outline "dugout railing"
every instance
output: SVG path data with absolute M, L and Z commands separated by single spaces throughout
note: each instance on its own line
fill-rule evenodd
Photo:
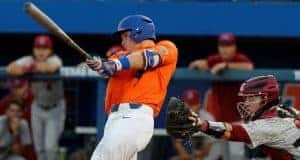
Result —
M 103 110 L 105 91 L 105 87 L 107 80 L 96 74 L 96 73 L 85 67 L 63 67 L 60 71 L 55 74 L 49 75 L 29 75 L 21 77 L 14 77 L 8 76 L 5 70 L 5 67 L 0 67 L 0 78 L 2 81 L 10 79 L 21 78 L 32 80 L 50 80 L 61 79 L 65 81 L 85 81 L 85 84 L 91 84 L 86 92 L 76 97 L 85 101 L 87 97 L 94 102 L 87 104 L 86 102 L 78 104 L 76 108 L 78 113 L 75 131 L 79 134 L 96 134 L 98 131 L 98 137 L 101 137 L 104 123 L 105 123 L 106 117 Z M 197 71 L 184 68 L 178 68 L 172 79 L 168 89 L 167 99 L 171 96 L 180 96 L 180 93 L 186 88 L 192 87 L 197 88 L 204 93 L 208 90 L 212 81 L 242 81 L 253 76 L 266 75 L 273 74 L 281 83 L 283 96 L 285 100 L 291 103 L 298 104 L 298 98 L 297 94 L 298 92 L 300 97 L 300 89 L 297 84 L 300 80 L 300 70 L 282 69 L 258 69 L 251 71 L 238 71 L 234 70 L 230 71 L 226 71 L 221 74 L 216 76 L 204 71 L 204 72 Z M 157 117 L 155 123 L 155 135 L 160 136 L 166 135 L 164 128 L 164 124 L 165 106 L 161 112 L 160 116 Z M 87 117 L 96 120 L 87 124 L 81 123 L 80 120 L 86 121 Z M 96 110 L 90 110 L 91 113 L 85 113 L 85 117 L 82 115 L 84 111 L 89 110 L 86 108 L 92 108 Z M 79 83 L 80 88 L 77 88 L 78 92 L 84 89 L 86 86 Z M 290 95 L 287 93 L 287 89 L 292 90 L 294 94 Z M 201 99 L 205 98 L 205 94 L 202 95 Z M 81 100 L 76 99 L 76 103 Z

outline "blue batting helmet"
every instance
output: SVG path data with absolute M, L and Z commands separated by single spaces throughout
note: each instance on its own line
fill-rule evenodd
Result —
M 130 31 L 130 35 L 131 39 L 138 43 L 142 41 L 147 39 L 151 39 L 155 40 L 156 39 L 155 26 L 153 22 L 149 17 L 141 15 L 131 15 L 124 18 L 120 21 L 118 25 L 117 32 L 115 33 L 120 33 L 128 31 Z

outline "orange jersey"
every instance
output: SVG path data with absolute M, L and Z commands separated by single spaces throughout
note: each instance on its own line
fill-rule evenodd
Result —
M 112 104 L 129 103 L 140 103 L 148 105 L 152 107 L 152 108 L 156 117 L 159 113 L 162 105 L 166 95 L 168 85 L 173 73 L 175 72 L 178 52 L 176 46 L 172 42 L 164 40 L 159 42 L 156 44 L 152 41 L 144 41 L 139 44 L 138 50 L 147 49 L 153 50 L 160 55 L 161 61 L 160 65 L 155 68 L 147 70 L 140 72 L 132 69 L 124 70 L 117 72 L 114 76 L 110 78 L 107 86 L 105 102 L 105 112 L 109 114 Z M 117 58 L 127 53 L 122 51 L 117 53 L 110 57 L 110 59 Z

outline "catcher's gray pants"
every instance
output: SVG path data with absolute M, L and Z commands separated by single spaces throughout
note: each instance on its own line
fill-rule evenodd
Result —
M 153 113 L 152 108 L 146 105 L 142 105 L 138 108 L 130 108 L 129 103 L 123 103 L 119 105 L 118 110 L 116 110 L 110 114 L 104 128 L 104 135 L 94 151 L 91 160 L 137 160 L 137 152 L 142 151 L 147 145 L 150 141 L 153 133 L 154 126 Z
M 58 158 L 58 143 L 60 135 L 62 132 L 64 128 L 65 117 L 66 111 L 65 102 L 62 98 L 58 103 L 56 107 L 46 110 L 37 105 L 38 104 L 34 101 L 32 105 L 31 118 L 32 129 L 33 139 L 34 145 L 38 160 L 57 160 Z

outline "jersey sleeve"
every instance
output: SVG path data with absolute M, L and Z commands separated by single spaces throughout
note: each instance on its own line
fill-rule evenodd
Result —
M 165 40 L 163 41 L 159 41 L 161 42 L 157 43 L 156 50 L 159 55 L 161 59 L 161 63 L 159 64 L 164 65 L 174 63 L 176 63 L 177 62 L 178 50 L 174 43 L 173 43 L 170 41 Z
M 59 67 L 63 66 L 62 60 L 56 55 L 52 55 L 54 56 L 49 57 L 47 61 L 48 63 L 57 64 Z
M 254 148 L 262 144 L 270 146 L 280 146 L 285 136 L 289 136 L 288 133 L 293 130 L 294 132 L 295 126 L 293 122 L 293 119 L 289 118 L 285 119 L 279 118 L 270 118 L 268 119 L 264 119 L 248 122 L 250 123 L 244 124 L 242 126 L 246 131 L 248 134 L 250 138 L 251 142 L 249 145 L 250 148 Z
M 250 137 L 249 136 L 245 129 L 239 124 L 231 124 L 232 126 L 231 136 L 230 136 L 229 140 L 234 141 L 247 143 L 247 144 L 251 143 Z
M 20 66 L 28 65 L 34 62 L 33 57 L 31 56 L 25 56 L 23 57 L 22 57 L 16 60 L 15 63 Z

